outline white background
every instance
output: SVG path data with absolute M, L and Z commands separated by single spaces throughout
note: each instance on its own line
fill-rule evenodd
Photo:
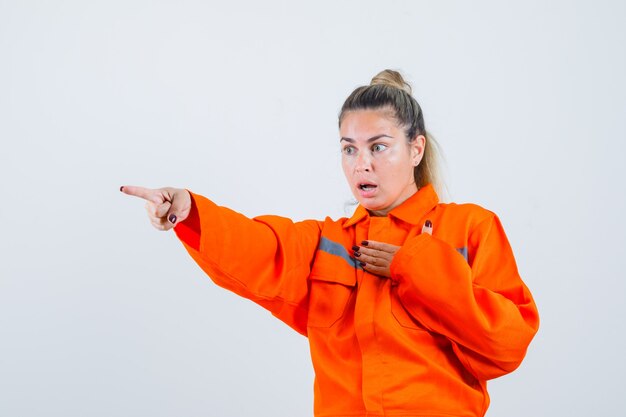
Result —
M 413 84 L 415 95 L 425 111 L 427 126 L 438 139 L 446 157 L 446 178 L 451 201 L 478 203 L 498 213 L 511 240 L 523 278 L 535 296 L 542 317 L 541 328 L 519 370 L 489 383 L 493 404 L 487 416 L 615 416 L 624 414 L 626 255 L 624 170 L 626 106 L 626 5 L 621 1 L 428 2 L 424 1 L 158 1 L 66 1 L 0 0 L 0 257 L 0 416 L 311 416 L 313 376 L 306 341 L 258 307 L 213 285 L 190 259 L 174 235 L 157 232 L 148 224 L 141 201 L 118 193 L 120 184 L 187 187 L 248 215 L 272 213 L 298 219 L 348 215 L 351 196 L 341 173 L 336 116 L 344 98 L 383 68 L 399 68 Z

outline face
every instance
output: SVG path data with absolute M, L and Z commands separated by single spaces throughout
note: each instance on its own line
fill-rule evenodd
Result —
M 417 191 L 413 172 L 415 167 L 422 159 L 426 140 L 421 134 L 409 143 L 404 131 L 388 111 L 382 110 L 358 110 L 349 112 L 344 116 L 340 129 L 343 171 L 353 194 L 360 204 L 376 216 L 383 216 L 407 199 Z

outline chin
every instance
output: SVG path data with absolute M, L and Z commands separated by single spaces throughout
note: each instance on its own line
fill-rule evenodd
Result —
M 379 204 L 376 204 L 372 202 L 360 202 L 362 201 L 358 202 L 366 209 L 369 211 L 381 211 L 385 210 L 386 207 Z

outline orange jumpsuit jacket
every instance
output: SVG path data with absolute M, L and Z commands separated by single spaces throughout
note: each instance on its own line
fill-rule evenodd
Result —
M 538 327 L 538 314 L 532 296 L 520 278 L 511 249 L 499 220 L 492 212 L 471 204 L 441 204 L 431 185 L 421 189 L 385 217 L 373 217 L 360 205 L 351 218 L 293 221 L 279 216 L 262 216 L 250 219 L 192 192 L 192 209 L 189 217 L 175 227 L 176 233 L 192 257 L 215 283 L 259 304 L 300 333 L 308 337 L 315 375 L 314 392 L 315 417 L 375 416 L 484 416 L 489 403 L 486 381 L 512 371 L 520 364 Z M 390 267 L 392 278 L 388 279 L 367 273 L 352 256 L 351 247 L 369 239 L 401 246 Z M 420 232 L 426 219 L 433 223 L 433 235 Z

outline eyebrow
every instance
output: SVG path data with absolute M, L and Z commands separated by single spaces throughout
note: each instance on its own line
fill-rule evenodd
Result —
M 392 138 L 394 137 L 384 134 L 379 134 L 381 135 L 377 135 L 368 139 L 367 140 L 368 143 L 375 141 L 383 137 Z M 340 142 L 343 141 L 344 141 L 351 143 L 355 143 L 356 141 L 354 139 L 346 137 L 341 137 Z

